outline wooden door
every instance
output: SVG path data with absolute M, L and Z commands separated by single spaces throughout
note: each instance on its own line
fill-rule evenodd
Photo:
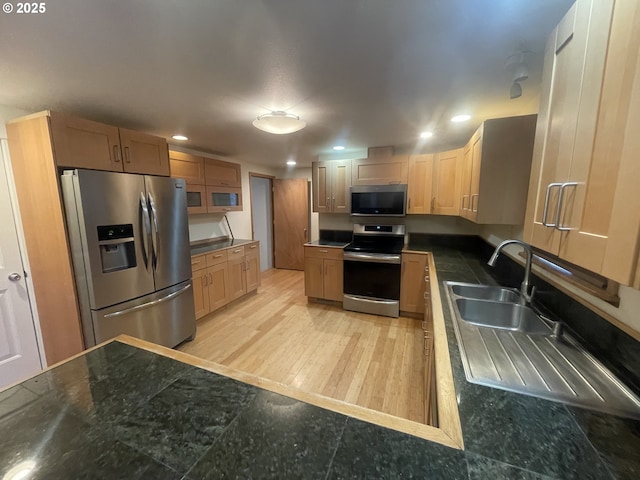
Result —
M 209 279 L 207 269 L 202 269 L 193 272 L 192 280 L 194 296 L 195 312 L 196 320 L 208 314 L 210 310 L 209 307 L 208 287 Z
M 227 261 L 228 269 L 229 301 L 232 301 L 240 297 L 246 293 L 246 285 L 245 264 L 244 256 L 231 258 Z
M 331 200 L 332 198 L 331 211 L 334 213 L 350 213 L 351 203 L 350 205 L 351 198 L 350 194 L 351 180 L 351 160 L 336 160 L 331 162 Z
M 421 155 L 413 155 L 409 157 L 409 167 L 408 190 L 407 194 L 408 198 L 407 214 L 427 214 L 431 213 L 432 184 L 433 162 L 433 154 L 423 154 Z
M 207 269 L 209 277 L 208 294 L 209 297 L 210 311 L 213 311 L 229 303 L 233 297 L 231 291 L 232 287 L 231 280 L 229 275 L 230 269 L 228 262 L 222 262 Z M 237 294 L 240 290 L 238 287 L 238 292 L 234 292 Z M 243 282 L 239 282 L 236 284 L 240 284 Z M 238 297 L 242 295 L 238 293 Z
M 246 288 L 247 292 L 255 290 L 259 287 L 261 278 L 260 271 L 260 255 L 259 244 L 255 243 L 245 247 L 246 277 Z
M 574 4 L 551 35 L 546 47 L 544 65 L 544 77 L 541 91 L 540 116 L 537 126 L 533 157 L 532 180 L 530 188 L 529 204 L 525 226 L 524 238 L 533 245 L 554 254 L 559 254 L 561 232 L 555 225 L 563 222 L 563 212 L 558 204 L 563 183 L 571 181 L 572 162 L 577 159 L 576 152 L 580 150 L 588 162 L 591 156 L 606 47 L 606 38 L 611 17 L 612 1 L 583 0 Z M 563 192 L 570 196 L 575 194 L 575 188 L 571 187 Z M 564 206 L 573 201 L 569 197 Z
M 330 300 L 342 302 L 344 293 L 343 290 L 343 260 L 324 259 L 323 262 L 324 267 L 323 278 L 323 282 L 324 298 Z
M 312 167 L 312 176 L 313 212 L 326 213 L 331 212 L 332 196 L 331 170 L 329 161 L 324 161 L 322 162 L 313 162 Z
M 51 135 L 54 146 L 56 166 L 63 167 L 83 168 L 112 171 L 123 171 L 123 165 L 121 154 L 119 133 L 116 127 L 56 112 L 50 112 Z
M 4 166 L 3 155 L 0 153 L 0 223 L 2 227 L 0 231 L 0 287 L 0 352 L 0 388 L 35 374 L 42 368 L 37 340 L 27 292 L 27 284 L 22 263 L 22 258 L 17 238 L 17 234 Z
M 307 179 L 275 179 L 273 184 L 274 190 L 274 242 L 275 268 L 298 270 L 304 270 L 304 243 L 309 242 L 309 196 Z
M 242 186 L 241 177 L 241 168 L 240 164 L 213 159 L 205 158 L 204 160 L 205 178 L 205 184 L 211 186 L 232 187 L 239 188 Z
M 401 289 L 400 294 L 400 310 L 408 312 L 419 313 L 423 312 L 425 300 L 424 295 L 426 285 L 424 278 L 427 273 L 425 268 L 427 265 L 427 255 L 421 254 L 408 254 L 404 253 L 402 257 Z
M 204 158 L 185 153 L 169 150 L 170 172 L 172 177 L 183 178 L 187 184 L 196 185 L 205 185 L 204 162 Z
M 434 180 L 432 198 L 432 206 L 431 213 L 442 215 L 453 215 L 458 216 L 459 212 L 460 198 L 460 173 L 463 154 L 463 148 L 436 154 L 434 158 L 434 170 L 433 174 Z
M 167 141 L 163 138 L 136 131 L 120 128 L 119 131 L 122 150 L 123 163 L 125 172 L 132 173 L 153 175 L 170 176 L 170 168 Z
M 324 298 L 324 262 L 323 258 L 307 257 L 305 259 L 304 275 L 305 279 L 305 295 L 309 297 L 320 298 Z

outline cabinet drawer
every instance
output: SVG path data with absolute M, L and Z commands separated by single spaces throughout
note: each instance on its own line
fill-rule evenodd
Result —
M 343 259 L 343 250 L 342 248 L 314 246 L 305 246 L 305 257 L 321 258 L 330 259 Z
M 200 270 L 207 267 L 206 261 L 205 254 L 191 257 L 191 265 L 192 271 L 195 271 Z
M 227 250 L 218 250 L 213 252 L 206 254 L 206 266 L 208 267 L 216 265 L 227 261 L 228 256 L 227 255 Z
M 259 250 L 259 243 L 257 242 L 250 244 L 244 246 L 245 253 L 248 254 L 257 250 Z
M 236 259 L 244 256 L 245 255 L 244 248 L 243 246 L 239 247 L 233 247 L 226 250 L 228 258 L 228 260 Z

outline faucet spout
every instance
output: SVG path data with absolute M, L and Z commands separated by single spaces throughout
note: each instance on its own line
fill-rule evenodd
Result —
M 520 291 L 520 304 L 525 305 L 532 301 L 535 290 L 535 286 L 530 290 L 530 281 L 531 269 L 533 254 L 531 247 L 528 244 L 516 239 L 511 239 L 504 241 L 497 246 L 494 251 L 488 262 L 487 262 L 489 266 L 495 266 L 496 261 L 502 250 L 506 246 L 510 244 L 516 244 L 521 246 L 526 253 L 526 260 L 524 278 L 521 284 Z

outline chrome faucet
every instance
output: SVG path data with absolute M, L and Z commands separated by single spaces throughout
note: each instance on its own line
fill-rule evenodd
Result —
M 519 302 L 522 306 L 532 302 L 535 291 L 535 285 L 529 292 L 531 268 L 533 253 L 529 245 L 519 240 L 513 239 L 503 241 L 497 246 L 488 262 L 488 265 L 493 267 L 500 253 L 504 247 L 510 244 L 519 244 L 525 251 L 527 256 L 526 259 L 524 278 L 521 284 L 520 291 L 520 297 Z

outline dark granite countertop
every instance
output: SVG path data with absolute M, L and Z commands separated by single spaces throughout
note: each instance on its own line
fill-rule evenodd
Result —
M 334 241 L 324 240 L 315 240 L 317 241 L 313 241 L 306 243 L 305 242 L 305 246 L 323 246 L 340 248 L 344 248 L 349 242 Z
M 31 478 L 133 478 L 184 479 L 217 478 L 350 478 L 535 479 L 636 479 L 640 472 L 640 423 L 575 407 L 468 383 L 465 378 L 447 304 L 443 306 L 465 449 L 461 451 L 335 413 L 116 341 L 90 352 L 0 393 L 0 476 L 15 468 L 33 468 Z M 452 247 L 410 245 L 414 249 L 433 252 L 439 280 L 495 283 L 483 265 L 486 260 Z
M 241 246 L 246 244 L 255 242 L 255 240 L 239 239 L 218 239 L 207 242 L 208 241 L 201 241 L 193 242 L 190 247 L 192 256 L 203 254 L 219 250 L 237 246 Z

